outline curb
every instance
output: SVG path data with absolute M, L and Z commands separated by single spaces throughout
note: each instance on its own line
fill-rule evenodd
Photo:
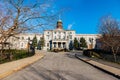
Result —
M 5 72 L 1 74 L 0 75 L 0 79 L 2 79 L 10 75 L 23 69 L 30 65 L 43 58 L 45 55 L 41 55 L 41 57 L 37 59 L 36 59 L 32 62 L 30 62 L 20 66 L 20 67 L 15 68 L 9 71 Z M 33 55 L 33 57 L 34 57 L 34 56 Z
M 120 79 L 120 75 L 115 74 L 111 72 L 100 67 L 95 65 L 88 62 L 88 60 L 84 60 L 80 58 L 79 57 L 76 53 L 75 56 L 75 57 L 80 60 L 96 68 L 100 70 L 113 76 L 119 79 Z

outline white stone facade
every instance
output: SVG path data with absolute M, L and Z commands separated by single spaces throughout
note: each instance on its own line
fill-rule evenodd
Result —
M 82 39 L 82 37 L 85 38 L 87 45 L 88 49 L 92 49 L 96 47 L 96 40 L 100 38 L 99 37 L 102 35 L 98 34 L 76 34 L 75 36 L 79 42 L 81 37 Z M 92 46 L 91 47 L 91 45 L 92 45 Z
M 75 31 L 69 30 L 61 30 L 58 29 L 54 30 L 48 30 L 44 31 L 45 46 L 44 49 L 45 50 L 52 48 L 52 49 L 57 48 L 65 48 L 69 49 L 69 45 L 70 41 L 74 42 L 74 38 L 78 38 L 77 39 L 80 43 L 80 38 L 83 38 L 81 37 L 85 38 L 87 45 L 89 49 L 95 48 L 96 43 L 96 39 L 98 39 L 100 35 L 101 34 L 75 34 Z M 63 43 L 67 44 L 65 46 L 67 47 L 63 47 Z M 61 45 L 60 47 L 58 44 L 58 43 Z M 50 42 L 51 40 L 51 44 Z
M 71 30 L 70 30 L 57 29 L 53 30 L 48 30 L 44 31 L 44 33 L 45 45 L 44 50 L 58 48 L 60 49 L 63 48 L 61 49 L 66 48 L 68 49 L 69 48 L 68 45 L 69 47 L 69 42 L 74 40 L 75 36 L 75 31 Z
M 28 47 L 28 39 L 32 40 L 34 36 L 36 36 L 38 41 L 39 41 L 42 36 L 43 38 L 43 34 L 31 34 L 26 33 L 22 34 L 16 35 L 16 37 L 12 37 L 7 41 L 10 42 L 12 44 L 11 47 L 11 48 L 16 49 L 27 49 Z

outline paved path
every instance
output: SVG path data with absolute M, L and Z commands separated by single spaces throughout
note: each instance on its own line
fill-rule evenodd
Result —
M 46 56 L 41 60 L 38 61 L 32 65 L 18 72 L 7 77 L 1 80 L 119 80 L 115 78 L 114 77 L 103 72 L 83 62 L 79 60 L 74 57 L 74 53 L 67 53 L 63 54 L 59 53 L 45 53 Z
M 36 54 L 30 57 L 25 58 L 14 61 L 9 62 L 2 64 L 0 64 L 0 79 L 1 79 L 7 76 L 12 74 L 13 73 L 14 73 L 30 65 L 33 63 L 34 63 L 43 57 L 44 57 L 43 53 L 42 55 L 43 51 L 36 51 Z

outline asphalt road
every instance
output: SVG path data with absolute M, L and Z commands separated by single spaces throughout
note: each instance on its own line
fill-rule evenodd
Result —
M 79 60 L 74 57 L 74 53 L 47 53 L 49 52 L 45 53 L 46 56 L 42 59 L 33 64 L 26 68 L 3 79 L 1 80 L 119 80 L 114 77 L 103 72 Z

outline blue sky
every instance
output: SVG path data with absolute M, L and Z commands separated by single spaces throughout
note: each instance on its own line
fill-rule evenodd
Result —
M 55 9 L 59 9 L 66 8 L 66 10 L 61 14 L 61 18 L 63 22 L 64 28 L 65 29 L 77 30 L 76 31 L 76 33 L 87 34 L 94 34 L 98 33 L 98 24 L 100 20 L 101 17 L 107 15 L 111 15 L 118 20 L 120 20 L 120 0 L 56 0 L 54 1 L 55 5 L 54 4 L 55 8 Z
M 63 25 L 64 29 L 66 29 L 75 30 L 77 34 L 94 34 L 98 33 L 98 25 L 100 21 L 100 19 L 101 17 L 106 15 L 110 15 L 114 18 L 115 18 L 120 21 L 120 0 L 49 0 L 47 1 L 48 0 L 39 0 L 41 1 L 45 1 L 47 2 L 46 3 L 51 5 L 52 8 L 53 6 L 53 12 L 59 11 L 60 9 L 64 9 L 64 11 L 61 15 L 61 20 L 63 21 Z M 26 1 L 25 4 L 30 4 L 36 1 L 38 1 L 38 0 L 24 0 Z M 50 1 L 50 3 L 48 2 L 49 1 Z M 49 8 L 49 5 L 48 6 Z M 56 22 L 55 23 L 56 25 Z

